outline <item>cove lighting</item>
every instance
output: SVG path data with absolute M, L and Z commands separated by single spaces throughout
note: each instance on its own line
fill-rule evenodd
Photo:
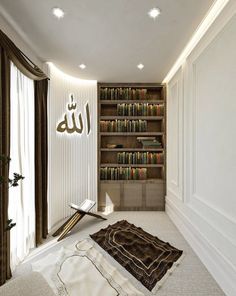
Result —
M 185 62 L 187 58 L 192 51 L 206 33 L 215 20 L 230 0 L 216 0 L 201 23 L 197 29 L 184 49 L 162 82 L 163 83 L 168 83 L 173 77 L 178 70 Z
M 144 68 L 144 65 L 140 63 L 140 64 L 137 65 L 137 67 L 140 71 L 141 70 Z
M 47 64 L 49 67 L 49 72 L 53 71 L 56 75 L 57 73 L 58 77 L 60 77 L 67 80 L 68 81 L 72 82 L 79 83 L 86 85 L 92 85 L 97 84 L 97 81 L 95 80 L 88 80 L 82 79 L 69 75 L 65 73 L 57 67 L 54 63 L 50 62 L 47 62 Z
M 86 65 L 84 64 L 80 64 L 79 66 L 83 71 L 86 67 Z
M 151 18 L 155 19 L 159 16 L 161 12 L 159 8 L 152 8 L 148 13 L 148 14 L 150 17 Z
M 60 8 L 56 7 L 55 6 L 52 10 L 53 15 L 57 18 L 59 19 L 63 18 L 65 14 L 63 10 Z

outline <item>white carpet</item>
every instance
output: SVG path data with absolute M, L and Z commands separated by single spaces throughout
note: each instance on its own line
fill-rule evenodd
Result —
M 108 216 L 107 215 L 108 221 L 103 221 L 90 217 L 85 217 L 63 241 L 57 243 L 55 238 L 48 238 L 45 244 L 32 252 L 28 259 L 18 267 L 14 274 L 14 277 L 27 273 L 31 270 L 31 263 L 36 261 L 48 254 L 57 250 L 63 246 L 68 246 L 74 241 L 83 239 L 102 228 L 106 227 L 108 224 L 112 224 L 119 220 L 125 219 L 129 222 L 141 227 L 146 231 L 155 236 L 157 236 L 162 240 L 167 241 L 178 249 L 184 250 L 185 256 L 181 263 L 158 291 L 156 295 L 163 296 L 220 296 L 225 295 L 185 240 L 164 212 L 115 212 Z M 142 285 L 117 263 L 114 259 L 107 255 L 109 262 L 114 266 L 121 271 L 124 276 L 129 278 L 136 287 L 146 295 L 151 295 Z

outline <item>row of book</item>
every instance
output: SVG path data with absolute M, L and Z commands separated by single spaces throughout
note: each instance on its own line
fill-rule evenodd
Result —
M 149 97 L 147 93 L 147 89 L 142 89 L 124 88 L 101 88 L 100 91 L 100 99 L 103 100 L 144 100 L 149 99 Z
M 119 152 L 121 153 L 117 153 L 117 163 L 120 164 L 163 164 L 164 160 L 164 156 L 163 153 L 143 152 Z
M 164 105 L 162 104 L 153 104 L 145 103 L 141 104 L 137 103 L 133 104 L 128 104 L 122 103 L 124 104 L 118 104 L 117 107 L 117 115 L 120 116 L 160 116 L 164 115 Z
M 146 132 L 147 130 L 147 121 L 145 120 L 114 120 L 110 121 L 100 121 L 100 131 L 103 132 Z
M 132 167 L 124 168 L 120 167 L 118 168 L 106 167 L 100 169 L 100 179 L 103 180 L 146 180 L 147 178 L 147 169 L 145 168 L 130 168 Z

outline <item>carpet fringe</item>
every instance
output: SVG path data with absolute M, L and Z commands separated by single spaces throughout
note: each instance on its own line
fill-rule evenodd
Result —
M 155 295 L 157 292 L 162 286 L 167 279 L 173 272 L 178 266 L 181 263 L 185 256 L 185 255 L 184 251 L 182 254 L 176 262 L 174 262 L 172 266 L 166 273 L 160 281 L 158 281 L 154 288 L 153 288 L 151 292 Z

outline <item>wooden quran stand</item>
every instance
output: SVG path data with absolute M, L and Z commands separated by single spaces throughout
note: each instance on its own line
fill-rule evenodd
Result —
M 77 211 L 63 224 L 63 225 L 58 228 L 56 232 L 51 235 L 54 237 L 58 235 L 60 235 L 60 236 L 57 241 L 59 241 L 63 239 L 82 218 L 86 215 L 98 218 L 98 219 L 107 220 L 107 219 L 97 214 L 91 213 L 89 212 L 95 204 L 96 203 L 92 201 L 87 199 L 79 206 L 72 204 L 68 205 L 73 209 Z

